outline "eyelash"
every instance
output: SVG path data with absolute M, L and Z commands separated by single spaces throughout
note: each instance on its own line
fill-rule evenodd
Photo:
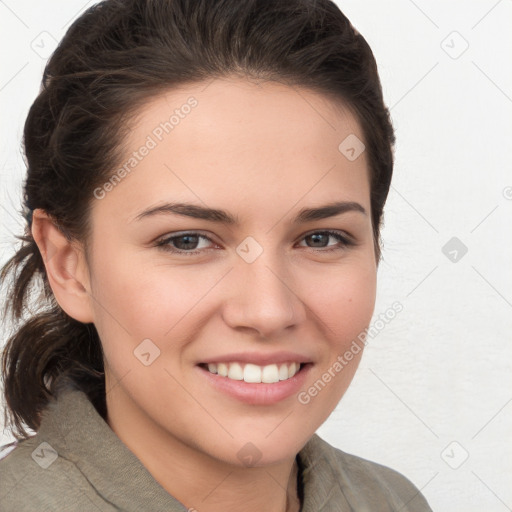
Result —
M 172 248 L 169 244 L 174 240 L 182 238 L 190 235 L 205 239 L 213 243 L 215 243 L 207 236 L 197 232 L 186 232 L 179 235 L 174 235 L 170 237 L 167 237 L 157 242 L 156 246 L 162 250 L 176 254 L 191 256 L 199 254 L 204 250 L 197 250 L 189 251 Z M 323 248 L 305 247 L 316 252 L 320 252 L 322 253 L 342 250 L 350 246 L 356 245 L 355 243 L 347 237 L 342 235 L 341 232 L 329 230 L 319 230 L 307 234 L 302 237 L 301 241 L 308 237 L 318 234 L 327 234 L 337 239 L 341 244 L 341 246 L 328 248 Z

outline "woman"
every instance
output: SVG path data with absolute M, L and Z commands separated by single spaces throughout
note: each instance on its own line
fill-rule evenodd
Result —
M 382 212 L 392 175 L 394 136 L 371 49 L 332 1 L 284 0 L 269 2 L 250 0 L 106 0 L 89 9 L 74 23 L 47 64 L 40 93 L 29 112 L 23 136 L 28 168 L 25 190 L 27 229 L 21 248 L 2 270 L 3 281 L 13 275 L 12 312 L 21 325 L 8 342 L 3 357 L 5 396 L 12 426 L 21 442 L 0 462 L 2 510 L 162 510 L 303 512 L 354 510 L 430 511 L 421 493 L 400 473 L 335 449 L 315 434 L 345 393 L 361 358 L 365 332 L 374 310 Z M 30 287 L 40 277 L 45 288 L 40 311 L 24 319 Z M 24 426 L 38 432 L 30 438 Z

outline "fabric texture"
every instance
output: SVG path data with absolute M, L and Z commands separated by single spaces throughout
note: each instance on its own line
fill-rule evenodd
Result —
M 36 435 L 19 443 L 14 449 L 0 460 L 0 512 L 55 511 L 82 512 L 93 511 L 146 511 L 187 512 L 187 507 L 175 499 L 156 481 L 139 460 L 116 435 L 97 411 L 84 392 L 70 388 L 61 392 L 44 411 L 40 428 Z M 346 453 L 332 446 L 315 434 L 297 455 L 299 478 L 302 483 L 302 512 L 392 512 L 432 512 L 418 488 L 399 473 L 386 467 Z

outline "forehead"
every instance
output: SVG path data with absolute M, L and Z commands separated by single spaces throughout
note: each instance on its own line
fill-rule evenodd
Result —
M 190 148 L 196 143 L 204 150 L 209 146 L 218 150 L 229 149 L 233 152 L 265 145 L 265 154 L 278 147 L 283 153 L 296 147 L 315 148 L 321 143 L 326 146 L 331 145 L 336 151 L 340 140 L 351 133 L 363 140 L 363 135 L 358 122 L 345 103 L 311 90 L 274 82 L 256 82 L 238 78 L 224 78 L 181 87 L 162 93 L 146 102 L 131 121 L 131 132 L 127 140 L 129 147 L 136 147 L 149 133 L 159 142 L 166 144 L 186 142 Z M 222 141 L 221 149 L 216 145 Z
M 167 200 L 194 200 L 214 206 L 230 204 L 249 207 L 264 204 L 269 207 L 277 202 L 285 208 L 301 201 L 357 200 L 364 203 L 369 193 L 368 167 L 365 151 L 353 161 L 342 152 L 344 141 L 363 140 L 361 128 L 355 117 L 342 102 L 336 102 L 316 92 L 273 82 L 253 82 L 243 79 L 216 79 L 211 81 L 173 89 L 154 97 L 140 108 L 129 124 L 129 134 L 125 142 L 126 153 L 120 167 L 125 165 L 125 177 L 108 196 L 109 201 L 122 201 L 128 217 L 135 215 L 140 206 Z

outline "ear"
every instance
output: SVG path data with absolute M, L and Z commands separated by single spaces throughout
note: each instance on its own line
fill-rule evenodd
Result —
M 43 209 L 35 209 L 33 213 L 32 226 L 32 235 L 38 247 L 44 262 L 49 283 L 57 302 L 67 314 L 78 321 L 85 323 L 92 323 L 93 319 L 91 304 L 89 273 L 82 246 L 76 242 L 68 239 L 47 214 Z

